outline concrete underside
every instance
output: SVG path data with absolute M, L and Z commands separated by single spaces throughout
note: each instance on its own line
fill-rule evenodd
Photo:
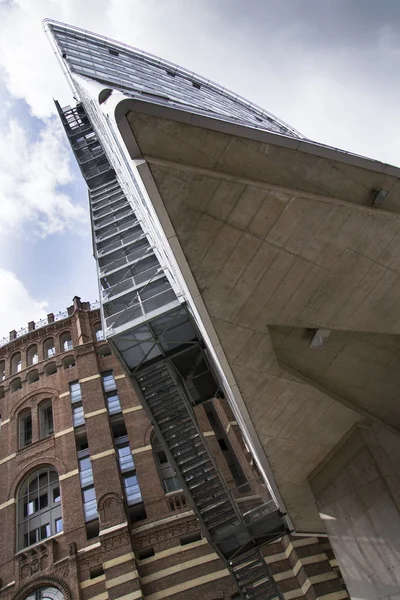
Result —
M 400 185 L 397 177 L 324 157 L 132 111 L 127 118 L 141 155 L 145 158 L 250 415 L 290 515 L 298 532 L 324 531 L 308 478 L 356 423 L 368 418 L 400 432 L 400 339 L 400 215 Z M 322 349 L 310 349 L 311 328 L 321 327 L 334 330 Z M 370 208 L 374 190 L 390 189 L 383 211 Z

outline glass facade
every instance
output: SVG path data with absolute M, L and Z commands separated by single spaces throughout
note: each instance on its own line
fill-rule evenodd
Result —
M 186 110 L 231 122 L 298 138 L 305 138 L 301 134 L 279 119 L 261 108 L 218 85 L 194 73 L 160 58 L 130 47 L 76 28 L 67 28 L 61 24 L 50 22 L 49 27 L 55 39 L 62 58 L 67 62 L 72 73 L 91 78 L 111 88 L 119 89 L 129 96 L 147 100 L 153 103 L 167 105 L 177 109 Z

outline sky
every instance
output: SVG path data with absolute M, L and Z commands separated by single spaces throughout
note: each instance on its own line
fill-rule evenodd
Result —
M 233 0 L 61 0 L 0 0 L 0 263 L 0 337 L 50 313 L 65 310 L 76 294 L 89 302 L 99 299 L 91 241 L 86 189 L 54 109 L 53 99 L 58 99 L 63 107 L 73 102 L 68 86 L 41 26 L 42 18 L 51 18 L 84 28 L 153 53 L 198 73 L 238 93 L 276 115 L 313 140 L 400 166 L 400 123 L 398 106 L 400 87 L 400 2 L 395 0 Z

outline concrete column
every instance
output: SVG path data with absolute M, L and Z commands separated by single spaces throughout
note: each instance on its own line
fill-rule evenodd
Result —
M 377 425 L 358 425 L 342 442 L 329 457 L 309 478 L 321 517 L 324 522 L 342 574 L 351 598 L 363 600 L 400 600 L 400 436 Z

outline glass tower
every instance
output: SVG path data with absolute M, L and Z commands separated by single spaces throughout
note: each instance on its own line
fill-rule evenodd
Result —
M 256 509 L 245 512 L 239 506 L 232 491 L 228 489 L 211 455 L 196 419 L 194 406 L 220 394 L 229 394 L 227 384 L 209 341 L 204 339 L 201 320 L 194 309 L 182 276 L 173 260 L 167 237 L 155 215 L 152 201 L 141 178 L 139 167 L 130 158 L 108 106 L 112 95 L 163 106 L 187 115 L 202 115 L 228 123 L 300 139 L 306 139 L 291 127 L 252 103 L 206 79 L 159 58 L 92 33 L 52 21 L 45 21 L 44 25 L 56 55 L 67 77 L 77 103 L 75 108 L 56 105 L 70 143 L 88 187 L 94 250 L 98 276 L 103 327 L 107 339 L 132 379 L 158 438 L 207 537 L 236 579 L 242 598 L 282 598 L 260 553 L 260 545 L 280 537 L 289 528 L 266 481 L 264 485 L 267 495 Z

